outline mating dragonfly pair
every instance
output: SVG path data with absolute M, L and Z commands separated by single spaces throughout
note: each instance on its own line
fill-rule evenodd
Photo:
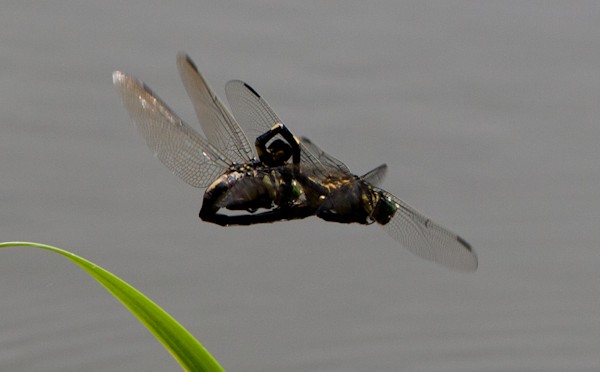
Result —
M 190 185 L 206 189 L 200 215 L 202 220 L 222 225 L 246 225 L 304 218 L 315 215 L 327 221 L 366 224 L 378 223 L 389 234 L 416 255 L 457 270 L 472 271 L 477 268 L 477 258 L 470 245 L 462 238 L 427 218 L 398 198 L 378 187 L 384 177 L 387 168 L 384 164 L 361 176 L 354 175 L 342 162 L 325 152 L 307 138 L 299 139 L 293 135 L 264 99 L 249 85 L 237 79 L 226 84 L 226 93 L 233 115 L 216 95 L 187 55 L 179 54 L 177 60 L 179 72 L 206 137 L 202 136 L 182 120 L 156 95 L 143 83 L 119 71 L 114 72 L 113 81 L 132 120 L 149 147 L 167 168 Z M 251 145 L 246 134 L 256 136 L 255 146 Z M 221 213 L 222 209 L 238 212 Z

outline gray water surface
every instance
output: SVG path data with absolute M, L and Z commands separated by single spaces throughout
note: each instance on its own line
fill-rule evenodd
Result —
M 600 367 L 600 160 L 600 8 L 594 2 L 274 2 L 180 2 L 159 3 L 103 1 L 86 4 L 78 1 L 33 2 L 4 2 L 0 17 L 0 240 L 36 240 L 69 249 L 107 268 L 142 290 L 184 324 L 229 371 L 597 371 Z M 237 78 L 250 82 L 271 104 L 296 134 L 309 137 L 360 174 L 385 161 L 390 167 L 384 187 L 467 239 L 479 254 L 480 268 L 475 274 L 456 273 L 413 256 L 375 226 L 346 226 L 313 219 L 261 226 L 222 228 L 197 219 L 203 192 L 185 185 L 153 158 L 131 124 L 111 83 L 111 71 L 119 69 L 143 79 L 178 113 L 196 126 L 193 110 L 177 74 L 174 55 L 181 50 L 188 52 L 220 95 L 227 80 Z M 0 251 L 0 371 L 179 370 L 175 361 L 122 306 L 76 266 L 51 253 L 25 248 Z

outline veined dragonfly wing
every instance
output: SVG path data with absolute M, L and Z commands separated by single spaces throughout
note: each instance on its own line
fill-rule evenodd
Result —
M 387 171 L 387 164 L 383 164 L 373 169 L 362 176 L 359 178 L 361 178 L 365 181 L 374 186 L 380 186 L 385 178 Z
M 226 95 L 231 109 L 234 115 L 246 133 L 250 138 L 255 138 L 271 129 L 275 124 L 284 123 L 270 106 L 267 101 L 258 94 L 251 86 L 244 82 L 239 80 L 232 80 L 227 83 L 225 87 Z M 309 148 L 301 141 L 300 143 L 301 155 L 301 161 L 311 165 L 313 169 L 323 171 L 324 165 L 319 161 L 317 156 L 311 152 Z
M 312 154 L 316 156 L 320 163 L 327 167 L 333 168 L 346 173 L 351 174 L 349 168 L 342 162 L 336 158 L 327 153 L 318 146 L 307 137 L 302 137 L 301 141 L 305 146 Z
M 193 103 L 197 117 L 202 127 L 204 133 L 209 142 L 217 148 L 231 160 L 237 163 L 245 163 L 255 158 L 255 154 L 254 145 L 249 142 L 245 134 L 227 108 L 214 92 L 200 73 L 191 58 L 182 52 L 177 55 L 177 64 L 180 75 L 185 88 Z
M 244 82 L 239 80 L 232 80 L 227 83 L 225 87 L 226 96 L 231 109 L 234 115 L 248 136 L 254 139 L 271 129 L 276 123 L 284 123 L 265 100 L 250 86 Z
M 195 187 L 207 187 L 232 163 L 229 159 L 181 119 L 157 96 L 143 83 L 119 71 L 114 71 L 113 76 L 113 82 L 121 96 L 122 102 L 138 130 L 150 148 L 163 164 L 184 181 Z
M 449 268 L 461 271 L 475 271 L 478 265 L 478 260 L 469 243 L 454 233 L 432 221 L 398 198 L 388 192 L 381 190 L 388 199 L 396 204 L 397 210 L 392 218 L 387 224 L 382 226 L 385 231 L 413 253 L 425 259 L 439 263 Z
M 324 166 L 332 168 L 347 174 L 353 174 L 346 165 L 338 159 L 327 153 L 318 146 L 307 137 L 302 137 L 301 141 L 317 158 Z M 387 172 L 387 164 L 382 164 L 360 177 L 363 180 L 374 186 L 380 186 L 384 179 Z

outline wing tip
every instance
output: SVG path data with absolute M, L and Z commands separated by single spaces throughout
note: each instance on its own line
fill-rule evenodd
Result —
M 460 236 L 456 236 L 456 240 L 465 248 L 470 252 L 473 252 L 472 247 L 468 242 L 461 237 Z
M 112 75 L 113 83 L 115 86 L 119 86 L 123 84 L 127 79 L 128 81 L 128 76 L 122 72 L 117 70 L 118 71 L 114 71 Z
M 199 73 L 199 71 L 196 65 L 189 55 L 182 51 L 179 51 L 177 55 L 177 61 L 179 65 L 187 65 L 191 68 L 197 73 Z
M 261 97 L 257 91 L 253 89 L 250 85 L 244 82 L 243 85 L 252 93 L 258 98 L 262 98 Z
M 469 272 L 473 272 L 477 270 L 478 266 L 478 258 L 473 249 L 470 243 L 469 243 L 464 239 L 460 236 L 456 235 L 456 240 L 470 255 L 470 262 L 460 268 L 463 271 Z
M 117 70 L 113 72 L 113 84 L 121 93 L 124 96 L 129 92 L 137 90 L 143 91 L 156 98 L 152 90 L 146 84 L 132 76 Z

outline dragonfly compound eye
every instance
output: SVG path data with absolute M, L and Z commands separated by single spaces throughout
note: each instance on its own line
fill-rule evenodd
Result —
M 397 205 L 391 201 L 384 197 L 380 197 L 375 208 L 373 212 L 373 217 L 379 224 L 384 225 L 388 223 L 397 211 Z

